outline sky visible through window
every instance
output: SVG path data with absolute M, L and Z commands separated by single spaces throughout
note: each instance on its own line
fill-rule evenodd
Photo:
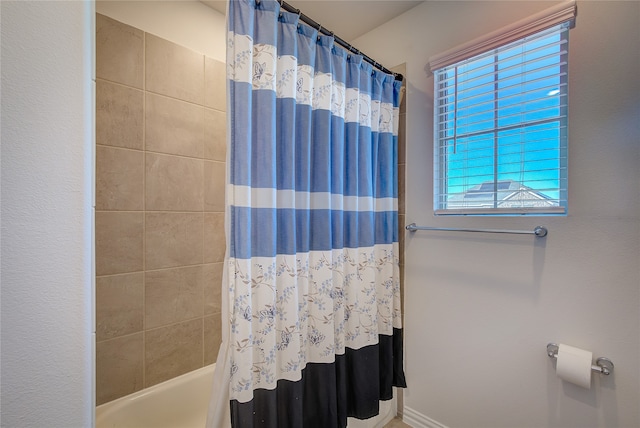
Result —
M 554 28 L 510 44 L 440 70 L 436 74 L 439 100 L 436 121 L 440 163 L 440 182 L 442 197 L 463 193 L 476 186 L 485 186 L 488 181 L 497 185 L 502 182 L 518 182 L 554 201 L 560 199 L 561 180 L 565 180 L 562 141 L 566 136 L 566 60 L 567 30 L 560 31 Z

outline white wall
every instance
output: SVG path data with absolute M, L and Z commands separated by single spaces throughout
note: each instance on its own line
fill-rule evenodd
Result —
M 2 249 L 1 290 L 1 426 L 10 427 L 90 427 L 93 420 L 93 355 L 92 286 L 93 124 L 92 41 L 94 12 L 91 2 L 70 1 L 58 2 L 1 1 L 1 10 L 2 116 L 1 189 Z
M 0 1 L 2 81 L 1 85 L 1 200 L 1 336 L 0 427 L 88 427 L 93 425 L 94 389 L 93 246 L 94 100 L 94 4 L 89 1 L 4 1 Z M 224 16 L 193 0 L 189 2 L 122 2 L 123 10 L 116 4 L 105 6 L 103 13 L 148 31 L 224 62 Z M 123 19 L 119 14 L 130 9 L 132 18 Z
M 539 224 L 549 227 L 548 237 L 417 232 L 407 237 L 405 268 L 405 360 L 408 388 L 404 395 L 405 414 L 416 426 L 483 427 L 639 427 L 640 393 L 640 124 L 640 2 L 579 1 L 576 27 L 570 32 L 569 123 L 569 215 L 565 217 L 520 218 L 434 218 L 432 204 L 432 116 L 433 80 L 426 70 L 428 57 L 553 5 L 547 2 L 469 2 L 429 1 L 353 42 L 385 65 L 408 64 L 406 201 L 407 223 L 434 226 L 530 229 Z M 594 351 L 594 357 L 607 356 L 616 364 L 613 376 L 596 376 L 589 391 L 557 379 L 552 362 L 546 355 L 546 344 L 554 340 Z
M 225 16 L 198 1 L 192 0 L 166 1 L 108 1 L 96 1 L 96 12 L 160 37 L 220 61 L 226 62 L 226 25 Z

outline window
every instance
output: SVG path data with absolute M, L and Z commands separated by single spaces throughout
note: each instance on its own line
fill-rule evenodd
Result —
M 567 207 L 567 69 L 569 20 L 565 20 L 548 27 L 529 32 L 514 39 L 512 34 L 507 43 L 492 42 L 489 49 L 479 52 L 480 48 L 465 48 L 463 54 L 449 55 L 445 65 L 437 65 L 434 70 L 434 209 L 436 214 L 564 214 Z

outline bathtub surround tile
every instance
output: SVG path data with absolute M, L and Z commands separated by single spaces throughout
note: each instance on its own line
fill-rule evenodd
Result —
M 145 81 L 147 90 L 156 93 L 202 105 L 204 104 L 204 55 L 150 34 L 146 34 L 145 43 Z
M 96 143 L 100 145 L 106 145 L 141 150 L 143 149 L 143 126 L 144 116 L 143 112 L 144 98 L 143 91 L 97 79 L 96 84 Z
M 154 271 L 147 271 L 145 275 L 145 328 L 150 329 L 203 316 L 203 265 Z
M 400 261 L 399 259 L 400 266 L 404 266 L 404 252 L 405 238 L 407 233 L 411 233 L 405 229 L 406 214 L 399 214 L 398 219 L 398 233 L 399 249 L 399 253 Z
M 203 283 L 204 296 L 204 315 L 210 315 L 221 312 L 221 297 L 223 268 L 223 263 L 203 264 L 203 278 L 204 284 Z
M 96 210 L 115 210 L 138 211 L 143 210 L 143 152 L 104 146 L 96 146 Z
M 142 212 L 121 212 L 97 211 L 95 215 L 96 276 L 143 271 L 143 225 L 144 217 Z
M 96 403 L 98 405 L 143 389 L 143 333 L 135 334 L 96 343 L 96 388 L 97 392 Z
M 222 162 L 226 161 L 226 149 L 227 145 L 226 140 L 226 113 L 219 111 L 209 109 L 205 109 L 204 116 L 204 158 Z
M 102 15 L 96 14 L 96 77 L 138 88 L 143 88 L 143 62 L 144 32 L 140 30 Z
M 203 211 L 204 199 L 203 195 L 205 186 L 203 180 L 204 161 L 197 159 L 151 153 L 146 153 L 145 190 L 146 210 L 157 211 Z
M 225 179 L 225 170 L 226 166 L 225 163 L 221 162 L 206 161 L 204 165 L 204 211 L 225 212 L 225 188 L 226 184 Z
M 400 114 L 399 120 L 398 141 L 398 164 L 406 164 L 406 137 L 405 139 L 406 131 L 406 114 Z
M 101 277 L 96 277 L 96 340 L 101 341 L 143 331 L 143 272 Z
M 99 405 L 159 382 L 215 362 L 221 338 L 221 295 L 224 248 L 224 201 L 226 149 L 226 65 L 98 14 L 96 53 L 99 63 L 96 84 L 96 279 L 97 395 Z
M 221 111 L 226 111 L 226 64 L 220 61 L 205 56 L 205 87 L 204 98 L 205 106 Z
M 191 157 L 202 158 L 204 150 L 204 108 L 193 104 L 163 96 L 147 93 L 146 97 L 145 120 L 145 149 L 148 151 L 179 155 Z
M 154 213 L 146 212 L 146 237 L 146 252 L 145 256 L 146 268 L 150 270 L 181 266 L 202 264 L 203 260 L 203 213 Z
M 213 263 L 222 262 L 224 258 L 226 246 L 224 223 L 224 213 L 204 213 L 204 263 Z
M 203 366 L 203 323 L 201 318 L 151 330 L 145 331 L 145 388 L 196 369 Z
M 222 339 L 221 330 L 221 314 L 218 313 L 211 316 L 207 316 L 203 318 L 204 330 L 204 365 L 208 365 L 216 362 L 217 356 Z
M 398 165 L 398 210 L 399 214 L 406 214 L 405 193 L 405 164 Z

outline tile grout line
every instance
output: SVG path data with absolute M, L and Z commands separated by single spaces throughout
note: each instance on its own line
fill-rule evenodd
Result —
M 141 88 L 124 83 L 113 80 L 103 77 L 96 77 L 96 82 L 99 82 L 111 84 L 115 86 L 116 86 L 133 90 L 141 93 L 145 92 L 143 87 Z
M 143 112 L 142 117 L 142 152 L 143 158 L 142 173 L 143 177 L 142 190 L 143 222 L 142 258 L 143 264 L 143 275 L 142 294 L 143 298 L 142 305 L 142 330 L 143 336 L 142 345 L 142 369 L 143 389 L 147 387 L 146 361 L 147 357 L 146 352 L 147 347 L 146 326 L 147 322 L 146 317 L 146 244 L 147 237 L 146 224 L 146 169 L 147 151 L 146 118 L 147 112 L 146 97 L 146 62 L 147 64 L 146 51 L 147 33 L 143 31 L 142 58 L 142 95 L 143 93 L 142 108 Z
M 152 154 L 175 157 L 183 159 L 194 160 L 199 160 L 204 162 L 219 163 L 223 164 L 227 161 L 223 160 L 201 157 L 184 155 L 182 154 L 165 152 L 127 147 L 113 145 L 107 144 L 102 143 L 102 144 L 97 143 L 96 145 L 97 147 L 110 148 L 127 151 L 138 152 L 147 152 Z M 144 111 L 144 105 L 143 108 Z
M 205 260 L 204 252 L 205 244 L 205 205 L 206 199 L 205 166 L 203 164 L 202 177 L 202 187 L 203 191 L 202 206 L 203 217 L 202 224 L 202 260 L 203 265 L 202 274 L 202 297 L 201 312 L 202 316 L 201 323 L 201 367 L 204 367 L 205 363 L 206 348 L 205 341 L 205 327 L 204 316 L 206 303 L 204 262 Z M 203 109 L 202 114 L 203 118 L 202 123 L 201 135 L 202 149 L 202 158 L 205 159 L 206 135 L 206 116 L 205 109 Z M 203 105 L 206 105 L 206 95 L 207 91 L 206 78 L 206 59 L 204 55 L 202 57 L 202 69 Z
M 220 261 L 218 262 L 206 262 L 202 264 L 198 263 L 186 265 L 171 266 L 148 269 L 144 271 L 141 270 L 135 271 L 117 273 L 113 273 L 98 275 L 95 277 L 99 278 L 104 278 L 135 274 L 147 272 L 149 273 L 156 272 L 160 272 L 181 269 L 187 269 L 202 266 L 221 264 L 224 262 Z
M 101 213 L 112 213 L 116 212 L 123 213 L 140 213 L 163 214 L 224 214 L 224 211 L 199 211 L 201 210 L 193 211 L 183 211 L 161 210 L 128 210 L 106 209 L 103 209 L 95 211 Z

